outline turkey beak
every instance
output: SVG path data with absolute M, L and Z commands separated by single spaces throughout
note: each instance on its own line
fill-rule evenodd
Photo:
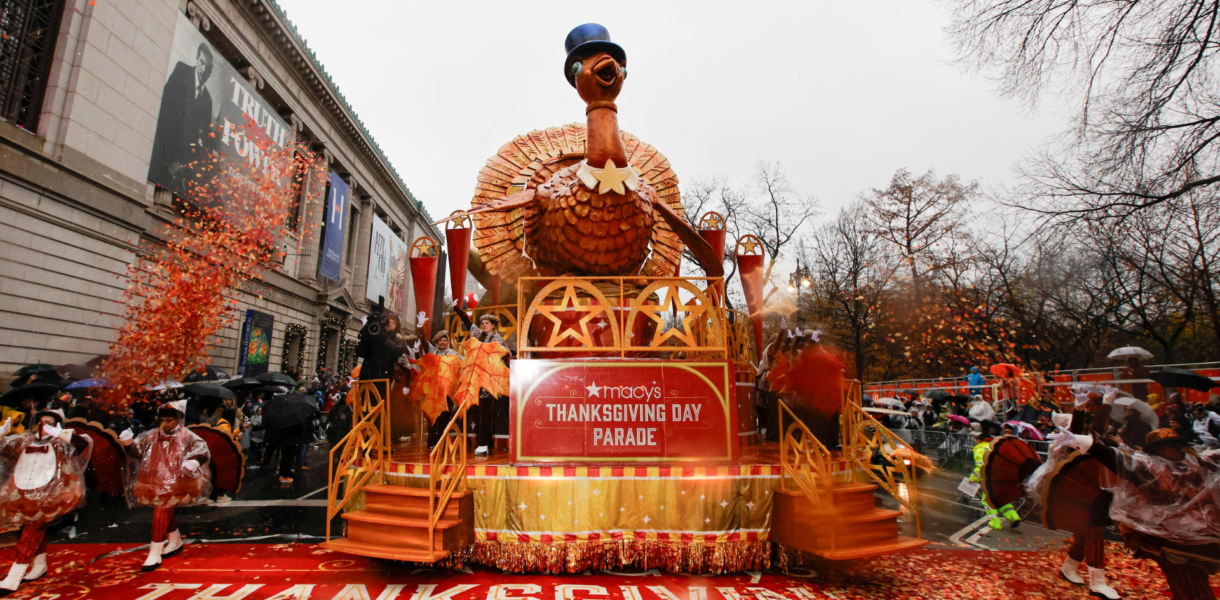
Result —
M 604 88 L 609 88 L 616 84 L 622 76 L 622 71 L 617 62 L 611 57 L 606 55 L 600 58 L 592 68 L 592 72 L 597 83 Z

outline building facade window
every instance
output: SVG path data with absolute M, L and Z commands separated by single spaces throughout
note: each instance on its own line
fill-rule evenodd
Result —
M 54 47 L 64 6 L 63 0 L 0 0 L 0 104 L 0 116 L 30 132 L 36 131 L 54 52 Z

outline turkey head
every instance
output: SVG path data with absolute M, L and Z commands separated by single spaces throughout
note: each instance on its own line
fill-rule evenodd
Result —
M 534 189 L 527 189 L 449 218 L 465 215 L 483 215 L 478 227 L 495 232 L 492 236 L 476 234 L 476 246 L 494 253 L 488 269 L 512 282 L 518 274 L 597 276 L 672 276 L 678 274 L 645 267 L 650 255 L 662 245 L 668 253 L 681 252 L 681 243 L 688 247 L 709 276 L 723 276 L 722 260 L 683 216 L 680 207 L 659 199 L 656 190 L 631 166 L 618 123 L 617 99 L 626 77 L 625 59 L 618 60 L 609 52 L 594 50 L 584 55 L 571 56 L 566 74 L 586 105 L 587 127 L 582 161 L 565 164 Z M 526 260 L 533 267 L 521 273 Z M 573 160 L 582 158 L 581 154 L 569 155 Z M 496 265 L 513 265 L 497 270 Z

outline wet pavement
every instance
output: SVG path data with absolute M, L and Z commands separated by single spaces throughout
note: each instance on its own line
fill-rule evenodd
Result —
M 241 491 L 228 502 L 183 508 L 176 513 L 184 537 L 206 540 L 240 540 L 252 542 L 319 541 L 325 536 L 326 495 L 328 447 L 323 443 L 311 447 L 307 459 L 308 470 L 299 471 L 291 484 L 281 485 L 273 467 L 247 468 Z M 1048 530 L 1030 521 L 1039 521 L 1037 514 L 1014 530 L 1006 523 L 1004 530 L 996 531 L 987 526 L 982 506 L 976 498 L 966 502 L 957 486 L 964 474 L 962 465 L 947 464 L 917 482 L 921 511 L 921 535 L 932 543 L 928 547 L 942 549 L 1028 551 L 1060 549 L 1069 536 L 1061 532 Z M 74 532 L 68 524 L 51 532 L 50 543 L 147 543 L 152 511 L 144 507 L 128 508 L 123 498 L 105 498 L 91 491 L 86 505 L 78 514 Z M 906 513 L 899 521 L 903 535 L 916 536 L 914 518 Z M 879 491 L 877 497 L 879 505 L 898 510 L 898 501 Z M 1024 516 L 1032 507 L 1025 506 L 1017 508 Z M 338 531 L 339 518 L 332 526 Z

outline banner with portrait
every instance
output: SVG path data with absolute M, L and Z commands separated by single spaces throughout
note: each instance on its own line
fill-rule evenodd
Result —
M 252 377 L 267 372 L 269 368 L 274 319 L 272 315 L 249 309 L 244 320 L 239 350 L 239 362 L 238 369 L 239 377 Z
M 162 94 L 148 178 L 179 197 L 201 206 L 234 206 L 273 191 L 281 191 L 292 184 L 292 156 L 283 150 L 290 139 L 290 127 L 255 89 L 203 36 L 184 14 L 179 14 Z M 259 174 L 271 176 L 258 181 L 254 178 Z M 268 187 L 267 180 L 277 184 Z
M 394 233 L 386 223 L 374 214 L 370 242 L 369 265 L 365 296 L 375 304 L 379 297 L 385 298 L 385 308 L 397 315 L 403 315 L 406 308 L 409 246 Z

